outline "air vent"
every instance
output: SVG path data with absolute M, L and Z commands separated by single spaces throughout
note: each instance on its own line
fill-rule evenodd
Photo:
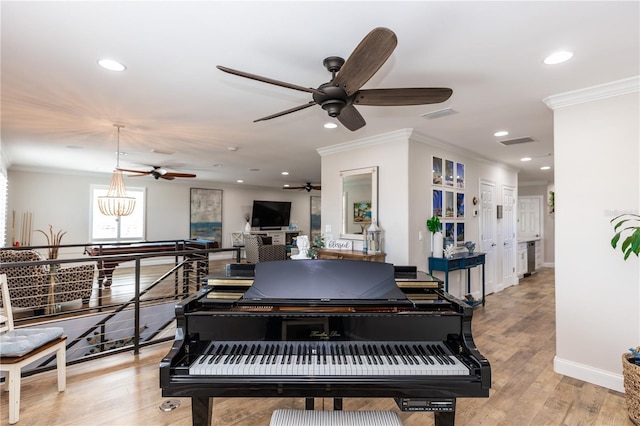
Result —
M 499 141 L 498 143 L 503 144 L 501 145 L 509 146 L 526 143 L 532 142 L 536 142 L 533 138 L 529 137 L 521 137 L 523 138 L 519 138 L 508 140 Z
M 446 108 L 446 109 L 439 110 L 423 114 L 421 114 L 422 117 L 428 119 L 434 119 L 450 115 L 456 114 L 458 112 L 450 108 Z

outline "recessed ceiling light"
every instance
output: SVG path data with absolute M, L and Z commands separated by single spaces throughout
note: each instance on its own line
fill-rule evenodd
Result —
M 290 185 L 288 184 L 284 184 L 283 187 L 290 187 Z
M 102 60 L 98 60 L 98 64 L 104 68 L 113 71 L 122 71 L 126 70 L 126 67 L 122 64 L 114 60 L 108 59 L 100 59 Z
M 249 171 L 254 172 L 260 171 L 260 169 L 258 168 L 250 168 Z
M 228 150 L 234 152 L 238 150 L 238 148 L 234 146 L 230 146 L 229 145 Z
M 533 159 L 530 157 L 524 157 L 519 160 L 525 162 L 527 161 L 531 161 Z
M 333 129 L 338 127 L 336 123 L 330 122 L 328 122 L 324 124 L 323 127 L 329 129 Z
M 548 170 L 552 167 L 548 166 L 544 166 L 540 167 L 540 170 Z
M 505 136 L 509 134 L 509 132 L 507 131 L 498 131 L 494 133 L 494 136 L 499 137 Z
M 222 164 L 218 163 L 217 164 L 213 164 L 212 166 L 218 168 L 223 166 Z
M 239 179 L 235 182 L 239 183 L 243 183 L 244 181 L 241 179 Z
M 286 175 L 284 176 L 289 175 L 289 172 L 285 171 L 284 171 L 280 173 L 282 174 L 280 175 Z
M 557 51 L 559 52 L 555 52 L 546 58 L 545 57 L 544 63 L 548 65 L 552 65 L 561 63 L 566 61 L 572 58 L 573 54 L 572 52 L 566 51 Z

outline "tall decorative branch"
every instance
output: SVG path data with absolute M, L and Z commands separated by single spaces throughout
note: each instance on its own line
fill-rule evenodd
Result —
M 57 259 L 58 255 L 59 248 L 62 238 L 66 233 L 61 230 L 56 233 L 53 229 L 53 225 L 49 225 L 49 234 L 39 229 L 34 231 L 43 234 L 47 240 L 49 260 L 53 260 Z

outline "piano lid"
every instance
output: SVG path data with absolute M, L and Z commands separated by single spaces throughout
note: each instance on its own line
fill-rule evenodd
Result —
M 342 303 L 347 300 L 365 303 L 373 301 L 408 301 L 407 297 L 398 287 L 394 278 L 394 264 L 353 260 L 337 260 L 323 259 L 321 260 L 293 260 L 262 262 L 255 264 L 255 277 L 252 287 L 245 292 L 243 299 L 281 300 L 302 301 L 321 301 L 325 304 Z

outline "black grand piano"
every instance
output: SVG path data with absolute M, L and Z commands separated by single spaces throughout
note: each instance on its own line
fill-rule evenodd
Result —
M 234 297 L 209 285 L 176 306 L 177 331 L 174 345 L 160 363 L 160 385 L 164 397 L 192 397 L 192 425 L 211 425 L 212 397 L 291 397 L 306 398 L 306 409 L 313 409 L 313 398 L 334 398 L 334 409 L 342 409 L 342 398 L 356 397 L 375 398 L 394 398 L 400 410 L 434 412 L 436 425 L 454 425 L 456 397 L 488 397 L 491 381 L 490 363 L 481 355 L 474 344 L 471 330 L 472 308 L 442 290 L 442 285 L 429 289 L 430 297 L 408 297 L 397 285 L 397 270 L 392 264 L 346 260 L 288 260 L 256 264 L 248 289 Z M 418 273 L 401 279 L 404 284 L 421 281 Z M 248 277 L 240 275 L 240 281 L 246 282 Z M 232 276 L 222 282 L 232 283 Z

